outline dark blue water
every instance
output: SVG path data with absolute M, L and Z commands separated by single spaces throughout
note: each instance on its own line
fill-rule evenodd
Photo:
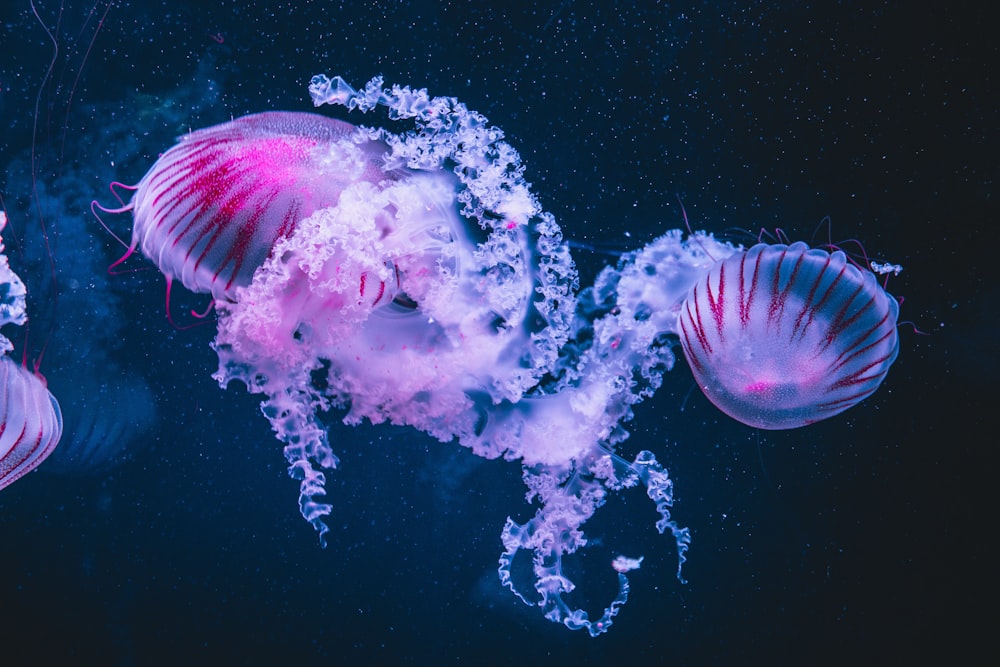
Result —
M 41 24 L 25 1 L 0 6 L 0 190 L 12 225 L 4 234 L 12 264 L 29 283 L 33 325 L 16 350 L 39 358 L 53 392 L 77 395 L 63 404 L 67 416 L 93 413 L 129 428 L 87 463 L 56 460 L 0 493 L 0 664 L 406 664 L 845 664 L 967 662 L 987 622 L 974 614 L 985 582 L 990 444 L 984 435 L 995 422 L 998 285 L 991 250 L 998 174 L 997 49 L 980 16 L 898 2 L 783 8 L 770 3 L 540 3 L 536 8 L 502 9 L 498 3 L 247 3 L 212 1 L 114 4 L 97 30 L 106 6 L 38 1 Z M 585 284 L 611 257 L 681 225 L 680 196 L 694 227 L 734 235 L 778 228 L 797 241 L 860 239 L 869 254 L 906 267 L 889 289 L 903 298 L 900 356 L 881 389 L 858 408 L 811 428 L 775 433 L 745 428 L 722 415 L 696 391 L 682 362 L 636 413 L 624 452 L 652 449 L 676 481 L 675 518 L 693 530 L 685 586 L 676 581 L 673 541 L 656 535 L 649 501 L 625 495 L 590 532 L 599 540 L 631 539 L 647 560 L 632 577 L 633 593 L 609 634 L 594 640 L 549 623 L 501 588 L 495 573 L 503 521 L 529 517 L 518 465 L 478 457 L 405 428 L 331 426 L 330 437 L 343 463 L 327 484 L 334 509 L 325 551 L 296 509 L 297 490 L 255 399 L 236 386 L 222 392 L 213 380 L 212 323 L 177 331 L 165 320 L 163 280 L 138 258 L 119 276 L 105 270 L 123 252 L 88 212 L 92 198 L 110 204 L 109 181 L 135 182 L 178 134 L 254 111 L 311 109 L 305 84 L 322 71 L 360 85 L 373 76 L 457 97 L 501 127 L 527 163 L 526 178 L 569 237 L 599 251 L 576 251 Z M 609 599 L 608 583 L 598 577 L 579 595 L 596 610 Z M 175 292 L 171 309 L 182 323 L 205 299 Z M 129 220 L 108 216 L 109 227 L 127 238 Z M 48 252 L 54 257 L 60 293 L 53 297 Z M 43 247 L 38 211 L 53 243 Z

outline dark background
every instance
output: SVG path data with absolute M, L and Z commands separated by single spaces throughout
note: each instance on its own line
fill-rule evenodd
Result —
M 5 331 L 41 368 L 64 407 L 68 430 L 87 416 L 124 430 L 88 466 L 56 459 L 0 493 L 0 638 L 4 664 L 328 664 L 843 664 L 967 664 L 990 640 L 995 575 L 985 545 L 991 541 L 998 287 L 993 256 L 998 158 L 997 46 L 982 3 L 951 10 L 938 3 L 760 3 L 541 2 L 535 8 L 502 9 L 500 3 L 354 2 L 36 2 L 0 1 L 0 191 L 12 225 L 4 234 L 12 264 L 28 282 L 34 317 L 29 332 Z M 900 356 L 881 389 L 858 408 L 813 427 L 774 434 L 738 425 L 716 411 L 696 390 L 683 362 L 667 376 L 660 392 L 638 408 L 624 452 L 653 449 L 676 481 L 675 517 L 694 532 L 684 586 L 675 579 L 673 543 L 654 534 L 652 506 L 637 493 L 618 499 L 588 531 L 598 541 L 639 540 L 646 559 L 611 633 L 596 639 L 550 624 L 499 586 L 495 571 L 504 519 L 529 517 L 518 464 L 484 460 L 405 428 L 331 426 L 331 440 L 344 463 L 327 485 L 335 508 L 325 551 L 296 510 L 297 489 L 254 399 L 237 387 L 217 388 L 211 323 L 180 331 L 165 322 L 162 280 L 140 259 L 129 260 L 125 275 L 108 276 L 105 268 L 124 252 L 88 212 L 91 198 L 110 204 L 109 181 L 136 182 L 177 134 L 251 112 L 310 109 L 305 83 L 320 71 L 360 86 L 373 76 L 457 97 L 501 127 L 523 157 L 534 192 L 581 248 L 575 252 L 585 285 L 614 256 L 681 225 L 680 196 L 693 225 L 746 242 L 763 228 L 815 243 L 861 239 L 868 254 L 906 267 L 888 289 L 903 300 Z M 182 321 L 206 300 L 176 293 L 171 307 Z M 600 577 L 579 596 L 595 610 L 609 598 Z M 127 239 L 128 217 L 105 216 L 108 226 Z M 84 390 L 95 375 L 104 377 L 101 391 Z M 60 292 L 53 296 L 51 251 Z

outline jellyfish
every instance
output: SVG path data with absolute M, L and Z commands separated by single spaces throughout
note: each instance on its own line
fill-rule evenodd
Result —
M 707 397 L 722 411 L 745 424 L 765 429 L 795 428 L 836 415 L 870 396 L 883 381 L 900 348 L 896 328 L 899 304 L 878 284 L 873 273 L 850 264 L 842 251 L 829 252 L 798 242 L 789 246 L 760 244 L 717 263 L 695 283 L 681 310 L 680 339 L 695 378 Z
M 371 141 L 363 146 L 345 139 L 355 130 L 350 124 L 318 115 L 288 112 L 264 112 L 186 134 L 178 144 L 163 154 L 139 183 L 127 209 L 134 209 L 134 229 L 129 254 L 141 243 L 142 253 L 151 258 L 169 279 L 178 278 L 191 291 L 211 293 L 216 299 L 231 298 L 234 287 L 248 285 L 255 270 L 262 264 L 276 241 L 290 233 L 294 225 L 315 211 L 335 204 L 344 187 L 356 181 L 390 177 L 380 170 L 378 162 L 384 148 Z
M 58 402 L 46 388 L 40 376 L 10 358 L 8 353 L 14 348 L 9 340 L 0 333 L 0 489 L 5 488 L 39 466 L 53 451 L 58 444 L 62 430 L 62 418 Z M 23 325 L 26 321 L 25 306 L 26 292 L 22 281 L 10 268 L 0 238 L 0 327 L 9 324 Z M 0 210 L 0 232 L 6 224 L 6 214 Z
M 629 436 L 621 427 L 632 418 L 632 406 L 652 394 L 676 363 L 677 340 L 707 396 L 722 410 L 747 425 L 773 429 L 802 426 L 839 413 L 874 393 L 897 355 L 896 319 L 899 305 L 875 280 L 874 274 L 849 264 L 843 252 L 809 248 L 804 244 L 755 246 L 749 250 L 716 239 L 709 233 L 671 230 L 638 251 L 624 254 L 616 267 L 606 267 L 578 299 L 577 326 L 561 353 L 544 398 L 528 393 L 520 409 L 531 414 L 531 426 L 518 432 L 521 438 L 543 433 L 534 446 L 560 455 L 538 466 L 526 458 L 525 481 L 541 505 L 534 517 L 521 525 L 509 518 L 501 536 L 505 549 L 499 566 L 501 581 L 528 604 L 537 604 L 549 619 L 596 636 L 606 631 L 630 592 L 626 573 L 641 566 L 642 557 L 619 556 L 611 564 L 619 579 L 619 594 L 596 620 L 567 604 L 566 596 L 575 586 L 564 574 L 561 559 L 587 544 L 581 526 L 605 501 L 606 493 L 641 483 L 661 514 L 656 529 L 673 535 L 678 552 L 678 580 L 691 539 L 689 529 L 679 527 L 670 515 L 674 484 L 650 451 L 641 451 L 632 463 L 621 458 L 613 448 Z M 514 584 L 511 564 L 521 550 L 531 551 L 537 597 L 529 600 Z M 565 433 L 578 447 L 570 452 L 543 443 L 557 433 Z M 769 394 L 761 387 L 765 381 L 780 382 L 789 387 Z
M 308 87 L 315 106 L 338 105 L 352 112 L 387 111 L 390 127 L 357 126 L 309 114 L 263 113 L 191 133 L 162 155 L 138 185 L 128 206 L 134 216 L 133 244 L 169 278 L 213 297 L 217 317 L 215 378 L 224 389 L 235 380 L 262 397 L 261 409 L 282 445 L 290 476 L 299 481 L 299 510 L 326 545 L 326 473 L 339 465 L 322 414 L 338 410 L 344 424 L 387 423 L 412 427 L 444 442 L 455 441 L 483 457 L 520 461 L 534 515 L 522 523 L 509 516 L 501 532 L 500 581 L 528 605 L 537 606 L 548 620 L 597 636 L 607 631 L 630 594 L 628 574 L 642 565 L 642 554 L 619 554 L 607 564 L 619 579 L 618 593 L 596 618 L 568 601 L 575 584 L 566 574 L 565 561 L 588 543 L 583 526 L 616 492 L 641 487 L 658 509 L 657 531 L 673 536 L 679 580 L 692 535 L 673 518 L 673 481 L 652 452 L 643 450 L 630 459 L 620 452 L 635 405 L 653 394 L 674 365 L 689 303 L 699 306 L 705 278 L 746 252 L 707 233 L 669 232 L 602 271 L 593 286 L 580 292 L 576 270 L 558 223 L 540 205 L 524 178 L 521 159 L 499 129 L 457 100 L 402 86 L 385 87 L 379 76 L 356 90 L 339 77 L 315 76 Z M 853 327 L 817 305 L 809 310 L 816 321 L 834 322 L 832 337 Z M 529 556 L 534 580 L 528 588 L 514 574 L 515 559 Z
M 62 430 L 62 419 L 58 403 L 36 374 L 4 355 L 0 359 L 0 489 L 4 488 L 35 469 L 51 454 L 58 444 Z

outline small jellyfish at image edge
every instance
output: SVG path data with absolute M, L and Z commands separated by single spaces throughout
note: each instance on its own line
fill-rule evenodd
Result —
M 621 553 L 608 564 L 618 578 L 619 591 L 597 619 L 566 601 L 575 584 L 564 573 L 563 560 L 588 543 L 582 526 L 613 492 L 641 485 L 661 516 L 655 527 L 675 540 L 679 580 L 691 535 L 672 518 L 673 482 L 651 451 L 641 451 L 630 461 L 617 453 L 634 405 L 653 394 L 674 364 L 678 338 L 706 395 L 733 418 L 764 428 L 791 428 L 835 414 L 874 392 L 895 356 L 897 302 L 836 252 L 806 249 L 803 244 L 743 249 L 704 233 L 673 230 L 600 272 L 593 286 L 578 293 L 578 276 L 560 228 L 530 190 L 519 155 L 496 126 L 452 97 L 431 97 L 426 90 L 384 85 L 379 76 L 357 90 L 341 79 L 317 75 L 308 86 L 313 102 L 363 113 L 384 109 L 396 131 L 376 126 L 358 126 L 312 114 L 270 111 L 189 133 L 159 158 L 118 212 L 132 211 L 134 223 L 130 253 L 138 249 L 171 281 L 213 296 L 218 328 L 213 345 L 220 363 L 214 376 L 223 387 L 236 380 L 263 397 L 262 410 L 282 444 L 291 476 L 300 481 L 299 511 L 327 543 L 325 474 L 339 465 L 320 415 L 339 410 L 346 425 L 368 422 L 410 426 L 445 442 L 456 441 L 482 457 L 520 461 L 534 515 L 522 524 L 508 518 L 501 534 L 500 581 L 550 620 L 595 636 L 607 631 L 630 593 L 627 573 L 642 566 L 643 555 Z M 511 566 L 522 552 L 529 556 L 535 580 L 530 590 L 516 583 Z M 756 265 L 740 279 L 734 265 Z M 782 366 L 791 351 L 796 365 Z
M 35 469 L 54 451 L 60 440 L 63 422 L 59 404 L 46 387 L 43 379 L 36 373 L 28 370 L 24 364 L 14 361 L 8 354 L 14 349 L 9 339 L 0 333 L 0 491 Z M 0 238 L 0 327 L 10 324 L 21 326 L 28 320 L 25 311 L 26 290 L 19 276 L 11 270 Z M 6 214 L 0 210 L 0 233 L 7 224 Z

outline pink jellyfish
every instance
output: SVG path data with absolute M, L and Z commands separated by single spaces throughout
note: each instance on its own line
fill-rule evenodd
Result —
M 38 467 L 52 452 L 58 443 L 62 432 L 62 417 L 57 401 L 48 391 L 40 378 L 4 354 L 0 359 L 0 489 L 4 488 Z
M 798 242 L 789 246 L 760 244 L 716 263 L 693 287 L 681 310 L 679 333 L 683 348 L 699 386 L 719 409 L 745 424 L 766 429 L 789 429 L 816 422 L 846 410 L 872 394 L 885 377 L 899 350 L 896 322 L 899 304 L 880 287 L 873 273 L 851 265 L 842 251 L 829 252 Z
M 518 157 L 473 115 L 455 125 L 466 133 L 421 132 L 411 135 L 381 133 L 310 114 L 271 112 L 243 118 L 188 134 L 161 156 L 135 188 L 133 199 L 117 211 L 132 211 L 134 224 L 130 253 L 139 248 L 169 279 L 214 297 L 218 321 L 219 382 L 239 381 L 267 397 L 262 407 L 284 447 L 290 474 L 300 480 L 301 513 L 323 534 L 327 529 L 322 519 L 332 508 L 315 499 L 323 494 L 324 470 L 338 464 L 317 414 L 332 407 L 349 409 L 344 421 L 407 424 L 445 440 L 465 436 L 470 447 L 494 457 L 518 443 L 482 434 L 484 411 L 503 401 L 517 401 L 547 372 L 568 332 L 575 272 L 553 220 L 541 212 L 515 168 L 503 166 Z
M 52 452 L 58 443 L 62 432 L 62 418 L 58 403 L 48 390 L 40 377 L 9 357 L 12 346 L 6 336 L 0 335 L 0 489 L 4 488 L 38 467 Z M 0 238 L 0 326 L 11 324 L 21 325 L 26 321 L 24 284 L 10 268 Z M 0 210 L 0 231 L 6 225 L 6 214 Z
M 217 299 L 233 299 L 235 287 L 245 287 L 268 256 L 275 242 L 291 233 L 297 223 L 315 211 L 336 204 L 345 186 L 361 181 L 376 181 L 394 177 L 380 168 L 380 156 L 386 148 L 377 142 L 358 144 L 348 139 L 357 129 L 347 123 L 313 114 L 286 112 L 264 112 L 185 134 L 174 147 L 165 152 L 137 185 L 131 203 L 115 212 L 132 210 L 134 217 L 133 239 L 126 257 L 138 247 L 171 280 L 179 278 L 184 286 L 196 292 L 207 292 Z M 369 293 L 378 291 L 375 286 L 365 285 Z

